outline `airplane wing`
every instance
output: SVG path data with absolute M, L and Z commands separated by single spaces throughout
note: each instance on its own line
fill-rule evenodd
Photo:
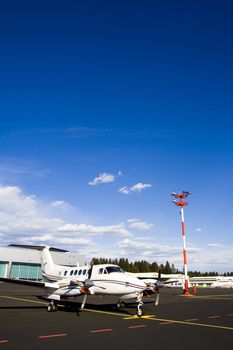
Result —
M 0 277 L 0 281 L 8 283 L 19 284 L 27 285 L 40 288 L 49 288 L 58 289 L 59 287 L 58 283 L 56 282 L 50 282 L 38 281 L 34 281 L 22 279 L 10 278 L 6 278 Z

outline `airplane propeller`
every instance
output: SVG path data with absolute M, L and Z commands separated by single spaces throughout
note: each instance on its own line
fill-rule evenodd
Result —
M 148 285 L 148 290 L 145 291 L 145 295 L 149 296 L 156 293 L 155 305 L 157 306 L 159 303 L 159 299 L 160 297 L 159 292 L 160 288 L 164 287 L 164 283 L 161 282 L 161 270 L 159 270 L 158 273 L 158 277 L 156 281 L 154 282 L 149 282 Z
M 81 309 L 83 309 L 86 303 L 87 297 L 90 293 L 89 289 L 94 286 L 95 286 L 102 289 L 107 289 L 101 286 L 96 285 L 92 280 L 93 265 L 93 263 L 88 271 L 88 275 L 87 279 L 84 280 L 82 287 L 83 287 L 84 295 L 83 300 L 81 305 Z

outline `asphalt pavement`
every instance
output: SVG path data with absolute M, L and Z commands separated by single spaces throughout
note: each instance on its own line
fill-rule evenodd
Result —
M 145 315 L 140 318 L 135 316 L 136 304 L 130 303 L 122 310 L 117 309 L 115 298 L 102 299 L 97 297 L 89 296 L 84 310 L 80 312 L 79 308 L 81 299 L 73 300 L 59 306 L 57 312 L 47 312 L 47 304 L 45 290 L 14 284 L 0 283 L 0 348 L 7 349 L 68 349 L 112 349 L 116 350 L 131 349 L 139 350 L 143 349 L 179 349 L 184 347 L 188 349 L 212 349 L 226 348 L 231 349 L 233 345 L 233 289 L 197 289 L 197 295 L 188 297 L 182 295 L 181 290 L 172 288 L 163 288 L 160 293 L 160 301 L 159 306 L 155 307 L 153 298 L 146 298 L 143 309 Z

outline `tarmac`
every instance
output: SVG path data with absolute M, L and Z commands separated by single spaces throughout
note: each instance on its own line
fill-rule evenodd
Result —
M 47 312 L 46 290 L 27 286 L 0 282 L 0 349 L 28 349 L 32 350 L 43 349 L 92 349 L 115 349 L 119 350 L 128 349 L 142 350 L 147 349 L 207 349 L 233 348 L 233 289 L 213 289 L 207 288 L 197 289 L 197 296 L 183 296 L 180 289 L 170 288 L 163 288 L 160 293 L 160 301 L 159 306 L 155 307 L 153 298 L 144 298 L 144 316 L 140 317 L 135 316 L 136 304 L 130 303 L 122 310 L 116 309 L 116 299 L 112 298 L 101 299 L 93 296 L 89 296 L 84 310 L 80 312 L 79 308 L 80 298 L 59 306 L 57 312 Z

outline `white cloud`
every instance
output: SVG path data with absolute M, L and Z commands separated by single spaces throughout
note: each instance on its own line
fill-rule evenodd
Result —
M 50 202 L 51 207 L 55 208 L 66 209 L 70 206 L 67 202 L 60 200 L 57 200 Z
M 118 190 L 119 192 L 125 194 L 129 194 L 130 192 L 128 188 L 126 187 L 128 186 L 125 186 L 121 188 Z
M 167 260 L 172 263 L 182 271 L 183 265 L 183 249 L 181 245 L 164 244 L 154 243 L 150 240 L 146 241 L 142 241 L 136 238 L 132 239 L 126 238 L 118 242 L 118 247 L 121 252 L 122 256 L 127 256 L 129 259 L 134 261 L 136 256 L 136 260 L 146 259 L 149 261 L 155 261 L 159 263 L 163 263 Z M 233 270 L 233 263 L 232 259 L 233 253 L 233 246 L 224 246 L 223 244 L 215 243 L 211 243 L 206 246 L 199 246 L 189 245 L 187 249 L 188 270 L 213 271 L 224 272 Z
M 124 194 L 128 194 L 132 192 L 141 192 L 141 191 L 149 188 L 153 186 L 150 184 L 136 183 L 138 184 L 133 185 L 132 187 L 128 188 L 128 186 L 125 186 L 121 188 L 118 190 L 119 192 Z
M 151 239 L 147 241 L 142 241 L 136 238 L 132 239 L 127 238 L 118 242 L 118 246 L 121 251 L 123 256 L 127 256 L 131 260 L 141 260 L 146 258 L 150 261 L 155 261 L 159 263 L 163 263 L 167 260 L 172 263 L 176 260 L 180 261 L 179 256 L 181 259 L 182 253 L 182 248 L 178 246 L 171 245 L 167 245 L 155 243 L 152 242 Z
M 181 243 L 173 244 L 168 241 L 163 244 L 159 243 L 156 237 L 142 235 L 138 237 L 131 232 L 131 230 L 149 230 L 153 224 L 147 223 L 137 218 L 129 219 L 126 223 L 122 222 L 117 224 L 99 225 L 89 224 L 85 222 L 78 222 L 74 219 L 70 220 L 70 217 L 74 214 L 73 210 L 61 211 L 58 207 L 63 205 L 63 201 L 41 202 L 35 195 L 26 195 L 18 186 L 0 186 L 0 245 L 5 245 L 11 243 L 51 245 L 74 251 L 80 251 L 90 259 L 95 256 L 99 256 L 112 258 L 127 257 L 132 261 L 145 259 L 152 262 L 165 263 L 167 259 L 170 263 L 174 263 L 176 267 L 182 269 L 183 263 L 183 251 Z M 220 272 L 233 271 L 233 245 L 225 245 L 220 242 L 211 242 L 205 246 L 201 245 L 188 244 L 187 253 L 189 270 L 211 271 L 215 270 Z M 54 208 L 59 209 L 55 211 L 51 209 L 51 203 L 56 203 Z M 65 218 L 68 216 L 69 220 Z
M 24 216 L 27 215 L 31 215 L 35 212 L 36 206 L 36 200 L 35 196 L 31 195 L 32 196 L 25 196 L 22 192 L 20 188 L 15 186 L 0 186 L 0 210 L 5 210 L 8 214 L 13 213 L 11 214 L 17 215 L 18 212 L 22 213 L 23 211 Z
M 42 236 L 22 237 L 18 240 L 19 243 L 23 243 L 27 242 L 27 244 L 40 244 L 57 245 L 55 244 L 64 245 L 76 245 L 78 246 L 83 245 L 81 246 L 89 245 L 91 241 L 92 240 L 81 238 L 64 237 L 60 237 L 49 235 L 42 235 Z
M 93 235 L 113 234 L 115 235 L 132 236 L 132 232 L 131 234 L 125 227 L 125 224 L 121 223 L 122 224 L 118 224 L 106 226 L 96 226 L 84 224 L 66 224 L 62 226 L 58 227 L 58 231 L 61 232 L 65 232 L 69 233 L 73 232 L 78 234 Z
M 130 188 L 130 191 L 135 192 L 140 192 L 145 189 L 152 187 L 152 186 L 153 185 L 149 184 L 138 183 L 136 184 Z
M 203 230 L 203 229 L 199 227 L 194 230 L 197 232 L 202 232 Z
M 209 243 L 207 246 L 210 248 L 223 248 L 224 246 L 222 244 L 216 243 Z
M 60 216 L 51 216 L 51 212 L 50 208 L 61 208 L 69 204 L 64 201 L 54 201 L 46 203 L 42 203 L 33 195 L 29 196 L 25 195 L 19 187 L 15 186 L 0 186 L 0 244 L 19 243 L 32 244 L 33 242 L 38 245 L 38 242 L 45 244 L 51 242 L 50 244 L 66 245 L 67 243 L 70 247 L 73 243 L 73 250 L 76 246 L 88 244 L 93 241 L 96 237 L 107 236 L 118 236 L 131 237 L 132 233 L 127 229 L 124 223 L 109 225 L 96 226 L 84 223 L 71 223 L 65 219 L 61 219 Z M 68 216 L 71 216 L 68 210 Z
M 102 173 L 97 177 L 95 178 L 87 184 L 94 186 L 95 186 L 99 184 L 107 183 L 111 183 L 115 181 L 115 175 L 114 175 L 110 173 Z
M 141 219 L 131 219 L 129 220 L 128 221 L 128 225 L 129 227 L 140 231 L 147 230 L 151 229 L 154 225 L 155 224 L 149 224 L 145 222 L 140 220 Z

